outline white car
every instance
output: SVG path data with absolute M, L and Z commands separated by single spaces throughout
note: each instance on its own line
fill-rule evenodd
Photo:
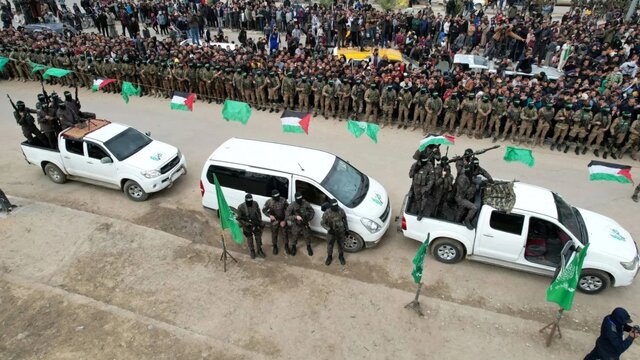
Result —
M 479 71 L 484 70 L 496 73 L 497 71 L 494 63 L 486 58 L 478 55 L 464 54 L 456 54 L 453 61 L 454 65 L 463 65 L 469 69 Z M 511 76 L 521 76 L 532 77 L 542 72 L 544 72 L 546 76 L 549 80 L 557 80 L 565 74 L 556 68 L 547 66 L 542 66 L 532 65 L 532 70 L 530 73 L 526 73 L 512 70 L 505 70 L 505 74 Z
M 86 122 L 86 126 L 82 127 L 78 125 L 63 130 L 57 138 L 58 147 L 54 149 L 49 147 L 33 145 L 23 141 L 21 145 L 24 156 L 28 163 L 39 166 L 53 182 L 61 184 L 68 180 L 77 180 L 124 191 L 128 198 L 135 201 L 145 201 L 151 193 L 157 192 L 169 187 L 181 176 L 187 173 L 185 158 L 177 148 L 168 144 L 155 140 L 133 128 L 105 120 L 94 119 Z
M 630 233 L 614 220 L 599 214 L 569 205 L 559 195 L 541 187 L 517 182 L 513 184 L 515 203 L 511 212 L 507 213 L 481 202 L 479 194 L 475 200 L 480 209 L 474 220 L 475 229 L 469 229 L 459 223 L 433 218 L 424 218 L 418 220 L 416 214 L 409 212 L 411 198 L 405 198 L 400 229 L 406 237 L 423 242 L 429 233 L 431 237 L 430 249 L 437 260 L 446 263 L 455 263 L 465 258 L 538 274 L 552 276 L 560 265 L 563 253 L 568 258 L 567 248 L 580 248 L 589 243 L 588 249 L 578 286 L 579 291 L 589 294 L 596 294 L 611 286 L 628 286 L 632 283 L 638 271 L 639 256 L 637 246 Z
M 201 39 L 199 47 L 200 46 L 215 47 L 220 47 L 223 49 L 231 50 L 232 51 L 236 49 L 236 44 L 232 43 L 214 42 L 208 42 L 208 43 L 202 40 Z M 193 45 L 192 39 L 189 38 L 184 40 L 180 42 L 180 45 L 183 46 Z

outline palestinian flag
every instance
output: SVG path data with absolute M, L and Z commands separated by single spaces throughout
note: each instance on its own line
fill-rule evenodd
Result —
M 196 94 L 174 91 L 172 96 L 171 103 L 171 107 L 169 107 L 173 110 L 193 111 L 193 104 L 196 98 Z
M 419 150 L 422 151 L 429 145 L 439 145 L 437 144 L 446 145 L 455 145 L 455 137 L 450 135 L 445 134 L 441 135 L 429 134 L 423 139 L 419 143 Z
M 303 133 L 308 134 L 308 129 L 311 118 L 311 113 L 305 113 L 285 110 L 281 116 L 281 119 L 283 132 L 298 133 Z
M 598 161 L 591 161 L 588 166 L 589 171 L 590 175 L 590 180 L 594 180 L 613 181 L 623 183 L 632 183 L 633 181 L 630 171 L 631 170 L 631 166 L 615 164 L 606 162 Z
M 92 91 L 95 92 L 102 89 L 106 86 L 111 83 L 115 83 L 116 79 L 108 79 L 97 77 L 93 82 Z

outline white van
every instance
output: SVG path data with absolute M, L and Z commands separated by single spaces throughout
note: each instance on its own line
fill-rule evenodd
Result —
M 322 235 L 327 233 L 320 225 L 322 214 L 321 206 L 331 198 L 336 198 L 346 213 L 348 221 L 349 233 L 344 245 L 345 251 L 354 252 L 377 245 L 388 228 L 390 223 L 391 207 L 387 192 L 382 185 L 372 178 L 362 173 L 341 158 L 327 152 L 306 148 L 270 142 L 231 138 L 218 147 L 204 164 L 200 183 L 203 207 L 218 210 L 213 174 L 217 177 L 229 206 L 235 209 L 244 201 L 245 193 L 251 193 L 261 208 L 269 197 L 273 189 L 276 189 L 292 203 L 295 192 L 300 192 L 313 208 L 316 214 L 310 223 L 311 230 L 316 234 Z M 267 222 L 268 218 L 263 215 L 263 221 Z

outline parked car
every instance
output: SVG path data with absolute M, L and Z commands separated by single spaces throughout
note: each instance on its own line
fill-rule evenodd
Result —
M 476 203 L 480 209 L 474 220 L 475 227 L 471 230 L 459 223 L 436 218 L 423 218 L 419 221 L 415 213 L 409 211 L 411 198 L 406 196 L 402 208 L 402 218 L 399 230 L 407 237 L 422 242 L 430 233 L 431 241 L 429 246 L 436 260 L 449 264 L 458 262 L 465 258 L 537 274 L 552 276 L 560 264 L 563 256 L 570 257 L 566 250 L 572 247 L 578 249 L 590 243 L 577 288 L 586 294 L 596 294 L 611 286 L 627 286 L 632 283 L 638 271 L 639 256 L 637 246 L 630 233 L 614 220 L 591 211 L 571 206 L 559 195 L 547 189 L 517 182 L 513 184 L 515 203 L 511 212 L 502 211 L 482 202 L 480 193 L 476 198 Z
M 468 69 L 478 71 L 486 70 L 492 72 L 497 72 L 497 68 L 492 60 L 491 62 L 486 58 L 478 55 L 464 54 L 455 54 L 453 64 L 456 65 L 461 65 Z M 532 65 L 532 71 L 528 73 L 521 72 L 510 69 L 505 70 L 505 74 L 511 76 L 521 76 L 532 77 L 544 72 L 546 76 L 549 80 L 557 80 L 565 74 L 556 68 L 548 66 L 542 66 Z
M 39 166 L 53 182 L 61 184 L 69 180 L 75 180 L 116 189 L 122 190 L 129 199 L 136 201 L 145 201 L 150 194 L 170 187 L 178 178 L 187 173 L 185 157 L 176 147 L 151 139 L 148 135 L 126 125 L 114 123 L 106 120 L 93 119 L 87 122 L 86 126 L 82 127 L 78 125 L 62 131 L 58 137 L 58 147 L 54 149 L 22 142 L 21 147 L 27 163 Z
M 231 138 L 218 147 L 204 164 L 200 182 L 203 207 L 218 210 L 218 203 L 213 179 L 214 173 L 219 182 L 228 204 L 235 209 L 244 201 L 245 193 L 251 193 L 262 208 L 274 188 L 291 203 L 296 192 L 301 193 L 315 211 L 315 215 L 310 224 L 311 231 L 321 236 L 327 233 L 320 225 L 323 207 L 330 198 L 336 198 L 347 215 L 349 233 L 344 244 L 345 251 L 354 252 L 377 245 L 390 225 L 391 205 L 385 188 L 375 180 L 358 170 L 346 161 L 330 153 L 313 149 L 269 142 L 235 138 Z M 263 222 L 268 222 L 269 218 L 263 215 Z

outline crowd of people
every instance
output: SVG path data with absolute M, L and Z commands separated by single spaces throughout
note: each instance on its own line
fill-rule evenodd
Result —
M 308 6 L 253 2 L 206 5 L 168 1 L 136 3 L 109 1 L 82 5 L 93 14 L 119 14 L 122 34 L 107 29 L 107 34 L 81 33 L 71 36 L 54 33 L 29 33 L 10 27 L 1 31 L 0 54 L 11 59 L 4 73 L 7 78 L 21 80 L 42 80 L 40 72 L 31 73 L 32 63 L 69 69 L 75 73 L 57 81 L 64 85 L 90 87 L 96 77 L 117 79 L 104 90 L 116 93 L 123 80 L 142 85 L 144 95 L 169 97 L 174 90 L 196 93 L 200 100 L 221 102 L 225 99 L 245 101 L 259 110 L 297 109 L 330 118 L 366 120 L 388 126 L 420 128 L 426 132 L 444 131 L 537 146 L 550 141 L 550 148 L 566 152 L 573 149 L 577 155 L 592 150 L 596 156 L 621 158 L 628 151 L 635 160 L 640 146 L 640 130 L 637 75 L 639 47 L 637 17 L 625 24 L 614 10 L 598 18 L 584 8 L 570 9 L 559 22 L 544 14 L 519 11 L 513 6 L 504 12 L 499 8 L 493 16 L 466 10 L 456 14 L 435 14 L 430 7 L 414 12 L 384 12 L 358 0 L 349 8 L 340 3 L 331 10 L 315 4 Z M 179 37 L 151 36 L 145 24 L 155 25 L 159 15 L 167 13 L 167 25 L 174 27 L 180 17 L 189 17 L 198 34 L 208 33 L 210 27 L 219 27 L 213 40 L 228 41 L 222 27 L 258 29 L 266 32 L 255 42 L 246 37 L 241 44 L 215 46 L 181 45 Z M 374 47 L 370 57 L 362 61 L 352 61 L 331 54 L 332 46 L 361 46 L 369 44 L 396 48 L 412 61 L 391 61 Z M 451 64 L 456 53 L 484 55 L 496 63 L 496 71 L 470 71 L 463 66 L 441 67 L 442 63 Z M 504 72 L 511 67 L 526 74 L 534 64 L 553 66 L 565 72 L 559 80 L 549 80 L 543 72 L 533 76 L 510 76 Z M 127 25 L 138 21 L 144 24 L 146 35 Z M 280 45 L 280 30 L 287 43 Z M 200 42 L 193 33 L 192 42 Z

